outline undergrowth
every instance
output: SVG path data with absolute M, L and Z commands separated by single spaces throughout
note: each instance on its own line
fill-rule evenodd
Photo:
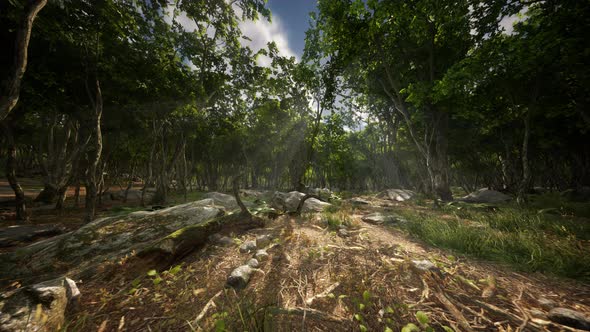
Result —
M 462 204 L 448 205 L 439 210 L 428 210 L 420 212 L 410 208 L 400 211 L 410 222 L 402 226 L 411 234 L 433 245 L 454 250 L 466 254 L 489 260 L 507 263 L 527 271 L 536 271 L 583 280 L 590 280 L 590 222 L 585 218 L 579 218 L 569 214 L 548 214 L 538 208 L 555 207 L 556 203 L 540 205 L 544 198 L 537 200 L 527 208 L 522 208 L 512 205 L 494 206 Z M 574 206 L 583 210 L 580 202 L 576 205 L 562 204 L 562 212 Z

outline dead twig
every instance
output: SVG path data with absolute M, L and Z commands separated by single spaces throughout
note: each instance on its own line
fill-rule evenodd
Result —
M 437 298 L 450 312 L 457 320 L 458 325 L 465 331 L 470 332 L 474 332 L 467 320 L 463 315 L 451 301 L 447 297 L 442 290 L 439 289 L 433 293 Z
M 324 291 L 310 298 L 306 301 L 307 306 L 311 306 L 314 300 L 320 298 L 326 297 L 329 294 L 341 284 L 339 282 L 335 282 L 335 283 L 326 288 Z
M 217 293 L 210 299 L 202 310 L 193 322 L 192 325 L 199 326 L 199 320 L 200 322 L 211 308 L 216 306 L 214 302 L 217 298 L 223 294 L 223 290 L 221 290 Z

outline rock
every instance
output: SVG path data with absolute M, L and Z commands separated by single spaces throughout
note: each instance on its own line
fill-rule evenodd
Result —
M 338 231 L 338 235 L 341 237 L 347 237 L 349 236 L 349 232 L 345 229 L 344 228 L 340 228 Z
M 85 271 L 109 262 L 118 262 L 122 258 L 129 255 L 133 252 L 139 252 L 154 245 L 154 241 L 162 239 L 179 230 L 189 226 L 198 225 L 223 215 L 223 209 L 218 207 L 202 206 L 198 201 L 151 212 L 143 211 L 133 212 L 125 215 L 100 218 L 86 224 L 75 231 L 52 237 L 18 249 L 14 251 L 0 254 L 0 283 L 25 277 L 29 278 L 34 277 L 42 280 L 65 274 L 78 277 Z M 170 239 L 169 245 L 178 244 Z M 176 250 L 173 246 L 169 250 Z
M 248 260 L 246 264 L 247 265 L 253 268 L 258 268 L 259 266 L 259 261 L 257 259 L 253 258 L 252 258 Z
M 215 205 L 223 206 L 225 208 L 229 210 L 232 210 L 240 208 L 239 207 L 236 200 L 233 196 L 217 192 L 210 192 L 205 195 L 206 197 L 211 199 L 213 200 Z
M 271 202 L 272 207 L 279 210 L 283 210 L 287 212 L 292 212 L 296 211 L 300 201 L 300 200 L 306 195 L 300 192 L 295 191 L 287 193 L 277 192 L 273 195 Z M 331 206 L 331 203 L 323 202 L 315 198 L 310 198 L 305 201 L 301 212 L 320 212 L 328 206 Z
M 401 202 L 412 199 L 416 194 L 414 191 L 402 189 L 388 189 L 378 194 L 376 197 L 389 200 Z
M 13 246 L 21 242 L 30 242 L 42 237 L 48 237 L 61 234 L 65 231 L 56 225 L 46 224 L 39 225 L 18 225 L 10 226 L 0 230 L 0 248 Z
M 74 281 L 67 278 L 58 278 L 18 289 L 1 295 L 0 298 L 0 331 L 56 331 L 60 329 L 64 323 L 66 309 L 78 300 L 80 293 Z M 41 309 L 41 313 L 36 311 Z
M 226 236 L 222 236 L 219 234 L 214 234 L 209 237 L 209 241 L 213 242 L 212 243 L 224 246 L 229 246 L 235 244 L 235 243 L 234 239 L 231 238 Z
M 531 317 L 542 319 L 547 319 L 546 313 L 542 311 L 537 309 L 532 309 L 528 311 Z
M 254 270 L 251 266 L 247 265 L 242 265 L 232 271 L 226 282 L 227 286 L 229 286 L 238 289 L 242 289 L 246 287 Z
M 583 313 L 573 310 L 565 308 L 553 308 L 548 314 L 548 319 L 556 323 L 575 328 L 590 331 L 590 317 L 589 317 Z
M 544 298 L 546 297 L 542 297 L 538 299 L 538 304 L 539 302 L 540 307 L 548 311 L 549 311 L 554 308 L 557 307 L 557 303 L 554 301 L 550 299 Z
M 512 199 L 510 196 L 494 190 L 490 190 L 486 188 L 482 188 L 460 199 L 460 201 L 471 203 L 499 203 L 508 201 Z
M 350 199 L 349 198 L 348 202 L 353 205 L 370 205 L 370 202 L 361 198 L 355 197 Z
M 251 252 L 257 249 L 257 245 L 255 241 L 246 241 L 240 246 L 239 251 L 242 253 L 246 253 Z
M 259 262 L 263 262 L 268 260 L 269 256 L 268 252 L 262 248 L 255 253 L 255 257 Z
M 257 236 L 256 241 L 256 246 L 259 248 L 264 248 L 271 244 L 272 238 L 272 236 L 268 234 L 264 234 L 266 235 L 261 235 Z
M 392 214 L 384 214 L 377 212 L 375 213 L 369 214 L 362 217 L 362 221 L 373 224 L 389 224 L 402 222 L 406 222 L 406 220 L 399 216 Z
M 435 272 L 439 272 L 440 271 L 437 266 L 430 261 L 428 260 L 412 260 L 412 266 L 417 269 L 424 272 L 431 271 Z
M 266 191 L 262 191 L 249 189 L 240 189 L 240 195 L 242 195 L 244 197 L 249 197 L 260 198 L 266 195 L 267 193 Z
M 308 190 L 309 195 L 310 194 L 315 195 L 323 199 L 329 199 L 333 196 L 333 192 L 330 189 L 326 188 L 312 188 Z

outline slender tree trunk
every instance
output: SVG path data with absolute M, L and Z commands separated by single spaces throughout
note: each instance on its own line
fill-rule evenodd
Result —
M 13 67 L 9 73 L 9 77 L 6 79 L 7 83 L 0 96 L 0 121 L 4 120 L 16 105 L 20 95 L 20 89 L 23 76 L 26 70 L 28 58 L 28 48 L 33 24 L 39 12 L 46 4 L 48 0 L 28 0 L 25 6 L 25 12 L 18 29 L 16 35 L 14 54 L 14 63 Z
M 98 184 L 99 178 L 97 178 L 103 174 L 97 174 L 102 153 L 102 144 L 101 121 L 103 106 L 102 94 L 99 80 L 96 78 L 95 85 L 95 97 L 93 98 L 88 86 L 87 89 L 94 108 L 94 113 L 92 118 L 93 122 L 93 127 L 90 135 L 92 135 L 92 143 L 88 153 L 88 167 L 87 172 L 85 206 L 86 211 L 85 216 L 85 222 L 91 222 L 94 218 L 96 210 Z
M 16 146 L 11 128 L 7 125 L 2 125 L 8 145 L 8 153 L 6 161 L 6 166 L 5 170 L 7 179 L 15 195 L 16 220 L 28 221 L 28 216 L 26 210 L 26 201 L 24 192 L 18 181 L 16 174 L 17 161 L 16 154 Z
M 440 110 L 437 115 L 437 120 L 434 127 L 436 131 L 435 136 L 436 141 L 434 154 L 435 158 L 434 162 L 435 166 L 434 179 L 434 187 L 435 191 L 442 201 L 452 201 L 453 197 L 450 188 L 449 177 L 450 169 L 448 159 L 448 113 Z
M 78 178 L 76 181 L 74 196 L 74 208 L 79 208 L 80 198 L 80 185 L 81 187 L 80 181 Z
M 527 193 L 530 186 L 531 178 L 530 167 L 528 157 L 528 151 L 530 135 L 530 110 L 528 110 L 526 115 L 524 119 L 524 133 L 522 149 L 521 153 L 522 163 L 522 178 L 518 189 L 517 198 L 517 203 L 521 205 L 526 204 L 527 198 Z
M 63 210 L 65 201 L 67 196 L 66 194 L 67 192 L 68 186 L 66 185 L 57 190 L 57 194 L 55 210 L 59 210 L 59 211 Z

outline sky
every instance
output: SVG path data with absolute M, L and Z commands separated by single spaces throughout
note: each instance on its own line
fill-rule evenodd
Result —
M 253 40 L 247 44 L 255 51 L 266 46 L 267 43 L 274 40 L 278 47 L 281 54 L 285 56 L 295 56 L 298 60 L 302 57 L 305 40 L 305 32 L 309 26 L 309 13 L 315 10 L 316 6 L 317 0 L 268 0 L 267 7 L 271 9 L 272 15 L 271 23 L 266 20 L 259 20 L 255 22 L 241 22 L 242 32 Z

